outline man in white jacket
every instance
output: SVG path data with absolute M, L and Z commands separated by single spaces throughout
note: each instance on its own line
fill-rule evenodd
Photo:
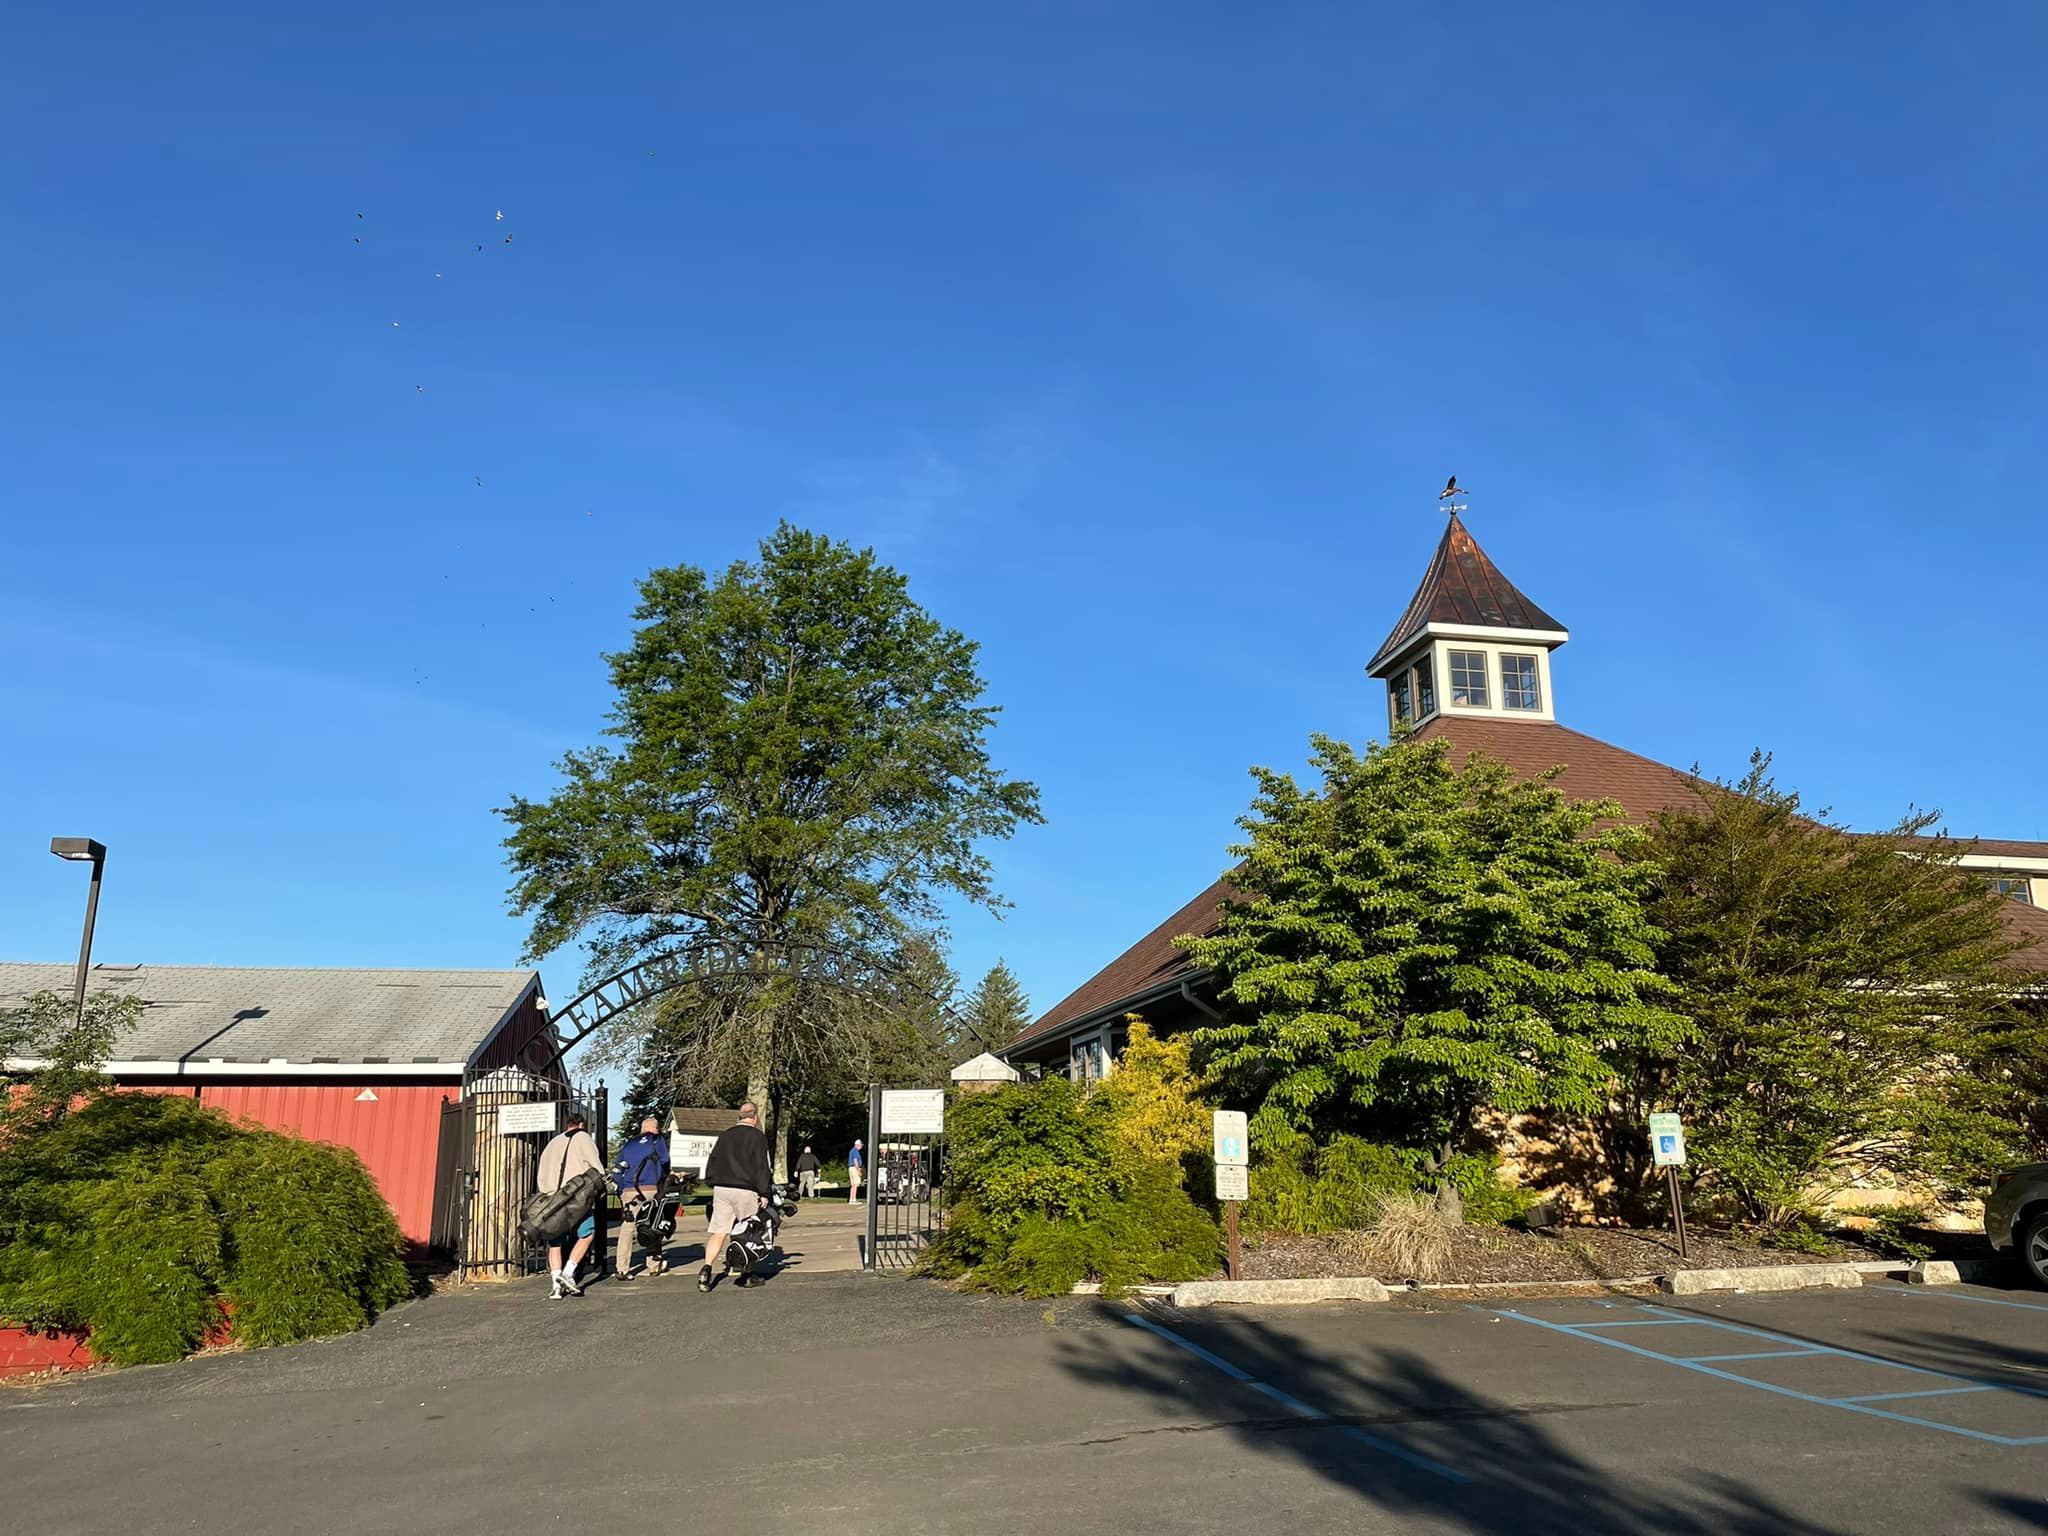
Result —
M 579 1109 L 569 1109 L 562 1130 L 549 1141 L 541 1153 L 536 1175 L 536 1189 L 552 1193 L 586 1170 L 603 1176 L 603 1166 L 593 1137 L 588 1132 L 586 1115 Z M 549 1245 L 548 1260 L 552 1284 L 550 1299 L 582 1295 L 574 1274 L 596 1239 L 597 1207 L 593 1208 L 575 1229 L 574 1242 L 565 1265 L 560 1243 Z

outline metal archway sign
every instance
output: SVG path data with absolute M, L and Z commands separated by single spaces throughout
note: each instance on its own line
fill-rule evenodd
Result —
M 657 996 L 697 981 L 749 975 L 755 970 L 740 957 L 745 951 L 778 950 L 791 957 L 858 960 L 861 965 L 883 972 L 930 1000 L 951 1025 L 988 1046 L 980 1031 L 951 1004 L 895 968 L 877 964 L 870 956 L 854 957 L 835 947 L 806 942 L 741 945 L 712 939 L 653 955 L 620 970 L 587 988 L 563 1008 L 549 1012 L 556 1042 L 535 1070 L 544 1077 L 556 1069 L 564 1056 L 616 1017 Z M 858 994 L 858 990 L 827 977 L 824 984 Z

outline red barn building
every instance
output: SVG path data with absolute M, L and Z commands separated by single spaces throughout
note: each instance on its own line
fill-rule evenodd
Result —
M 431 1235 L 442 1105 L 459 1099 L 466 1075 L 539 1064 L 552 1044 L 547 1001 L 537 972 L 529 970 L 438 971 L 95 965 L 90 989 L 127 992 L 145 1003 L 138 1026 L 118 1041 L 106 1070 L 121 1089 L 184 1093 L 235 1118 L 357 1151 L 389 1202 L 409 1243 L 424 1249 Z M 66 964 L 0 963 L 0 1010 L 44 989 L 69 995 L 76 969 Z

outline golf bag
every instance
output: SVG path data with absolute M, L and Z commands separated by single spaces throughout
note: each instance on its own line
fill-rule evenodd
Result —
M 592 1169 L 580 1173 L 556 1190 L 530 1194 L 522 1203 L 519 1220 L 522 1233 L 530 1240 L 552 1244 L 558 1243 L 580 1224 L 604 1196 L 606 1183 L 603 1175 Z
M 781 1221 L 796 1214 L 797 1206 L 786 1202 L 784 1186 L 776 1184 L 772 1195 L 763 1201 L 757 1213 L 736 1223 L 725 1251 L 725 1267 L 736 1276 L 734 1284 L 744 1286 L 764 1268 L 776 1254 Z
M 643 1246 L 652 1251 L 666 1246 L 676 1231 L 683 1192 L 671 1175 L 664 1178 L 656 1194 L 650 1198 L 633 1197 L 624 1203 L 623 1211 L 634 1223 Z

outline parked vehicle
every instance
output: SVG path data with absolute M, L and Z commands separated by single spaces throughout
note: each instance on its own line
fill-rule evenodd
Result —
M 2014 1251 L 2035 1283 L 2048 1287 L 2048 1162 L 2025 1165 L 2000 1173 L 1985 1203 L 1984 1227 L 1993 1246 L 2001 1252 Z

